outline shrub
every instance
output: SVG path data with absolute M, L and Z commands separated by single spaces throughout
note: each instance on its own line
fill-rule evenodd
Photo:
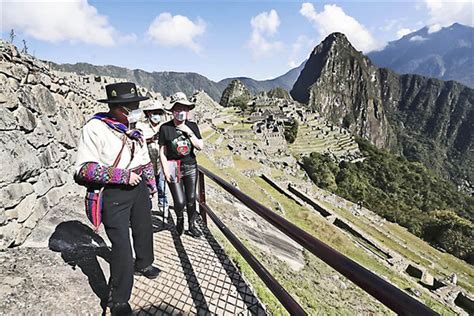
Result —
M 412 233 L 422 238 L 434 246 L 443 248 L 448 252 L 471 263 L 474 259 L 474 226 L 472 222 L 474 215 L 474 199 L 466 194 L 459 192 L 453 184 L 443 179 L 419 163 L 412 162 L 376 148 L 367 141 L 358 139 L 359 148 L 366 158 L 363 162 L 354 163 L 342 162 L 338 163 L 329 155 L 313 153 L 308 157 L 303 158 L 303 164 L 312 181 L 317 185 L 356 203 L 362 201 L 365 206 L 390 221 L 395 222 L 405 227 Z

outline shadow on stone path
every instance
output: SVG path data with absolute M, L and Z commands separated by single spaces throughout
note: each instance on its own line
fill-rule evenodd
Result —
M 104 240 L 89 227 L 78 221 L 67 221 L 59 224 L 49 239 L 49 249 L 56 252 L 60 252 L 62 259 L 75 270 L 77 265 L 87 277 L 90 287 L 100 300 L 101 307 L 105 311 L 109 295 L 109 288 L 108 283 L 98 261 L 98 256 L 109 262 L 111 252 Z
M 265 315 L 266 311 L 240 273 L 209 230 L 199 222 L 199 226 L 204 235 L 200 238 L 193 238 L 185 233 L 180 238 L 175 230 L 173 218 L 168 218 L 168 223 L 163 223 L 161 212 L 153 212 L 155 263 L 162 271 L 157 280 L 149 280 L 143 277 L 136 277 L 131 300 L 132 307 L 137 315 Z
M 30 314 L 49 314 L 53 315 L 76 314 L 108 314 L 110 310 L 106 307 L 109 294 L 108 282 L 110 254 L 109 243 L 102 226 L 97 235 L 87 224 L 87 220 L 81 210 L 82 201 L 79 197 L 68 201 L 54 209 L 42 220 L 40 225 L 30 237 L 26 247 L 10 249 L 0 256 L 0 294 L 4 295 L 5 301 L 0 303 L 0 314 L 13 315 L 20 311 Z M 155 265 L 163 271 L 157 279 L 151 280 L 141 276 L 136 276 L 130 302 L 136 315 L 265 315 L 265 310 L 246 281 L 207 228 L 199 224 L 205 235 L 197 239 L 188 235 L 178 236 L 174 224 L 174 211 L 167 224 L 162 222 L 162 215 L 158 212 L 153 212 L 154 242 Z

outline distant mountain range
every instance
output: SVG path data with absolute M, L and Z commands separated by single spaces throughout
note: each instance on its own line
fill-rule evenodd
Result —
M 455 80 L 474 88 L 474 65 L 473 48 L 474 28 L 456 23 L 449 27 L 443 28 L 437 32 L 429 33 L 427 26 L 396 41 L 390 42 L 384 50 L 367 54 L 373 63 L 380 67 L 386 67 L 403 74 L 408 73 L 419 74 L 444 80 Z M 181 90 L 189 95 L 196 90 L 203 90 L 212 97 L 215 101 L 219 101 L 225 88 L 233 79 L 239 79 L 254 94 L 261 91 L 267 91 L 280 86 L 290 92 L 306 62 L 301 65 L 276 78 L 267 80 L 257 80 L 245 77 L 226 78 L 217 82 L 211 80 L 197 73 L 189 72 L 149 72 L 139 69 L 131 70 L 126 68 L 108 65 L 104 66 L 98 66 L 86 63 L 66 64 L 57 64 L 51 63 L 54 69 L 64 71 L 88 74 L 103 75 L 125 78 L 164 95 L 169 95 Z
M 293 98 L 318 112 L 322 117 L 339 125 L 343 125 L 353 133 L 369 140 L 379 148 L 385 148 L 404 156 L 409 160 L 422 162 L 431 168 L 460 184 L 467 180 L 474 185 L 474 90 L 457 82 L 440 80 L 412 74 L 400 75 L 386 68 L 378 68 L 365 56 L 354 48 L 343 33 L 333 33 L 314 49 L 306 63 L 291 92 Z
M 197 73 L 163 72 L 149 72 L 113 66 L 96 66 L 84 63 L 70 64 L 52 64 L 53 69 L 71 72 L 119 77 L 136 82 L 165 96 L 181 90 L 190 96 L 196 90 L 203 90 L 218 103 L 226 86 L 234 79 L 238 79 L 253 93 L 280 87 L 290 90 L 293 98 L 316 110 L 329 120 L 347 127 L 355 134 L 368 139 L 379 148 L 387 148 L 403 155 L 410 160 L 420 161 L 461 185 L 467 179 L 472 186 L 474 182 L 474 158 L 472 154 L 474 143 L 474 90 L 457 82 L 463 82 L 472 87 L 474 81 L 473 58 L 473 27 L 454 24 L 431 34 L 426 27 L 389 44 L 383 51 L 370 53 L 367 57 L 356 51 L 342 33 L 333 33 L 314 49 L 307 60 L 299 66 L 274 79 L 261 81 L 246 77 L 228 78 L 215 82 Z M 458 81 L 452 82 L 437 80 L 426 76 Z M 427 76 L 407 74 L 399 75 L 393 71 L 400 73 L 419 73 Z
M 261 91 L 268 91 L 275 88 L 281 87 L 288 91 L 291 90 L 305 64 L 305 60 L 301 65 L 288 71 L 288 72 L 280 76 L 273 79 L 265 80 L 261 81 L 255 80 L 251 78 L 245 77 L 227 78 L 220 81 L 218 83 L 222 88 L 222 92 L 232 80 L 237 79 L 244 83 L 244 84 L 251 93 L 254 94 Z
M 464 84 L 470 87 L 474 87 L 474 54 L 473 50 L 474 32 L 474 28 L 456 23 L 448 27 L 445 27 L 438 31 L 430 33 L 427 26 L 415 32 L 405 35 L 401 39 L 391 42 L 381 51 L 369 53 L 368 56 L 376 66 L 389 68 L 398 73 L 405 74 L 418 74 L 445 80 L 455 80 Z
M 191 95 L 195 90 L 203 90 L 218 103 L 224 90 L 232 80 L 237 79 L 244 83 L 251 93 L 256 94 L 257 92 L 270 90 L 274 88 L 281 87 L 289 91 L 298 77 L 301 70 L 304 66 L 304 62 L 298 67 L 294 68 L 282 75 L 273 79 L 259 81 L 251 78 L 245 77 L 228 78 L 215 82 L 199 74 L 190 72 L 149 72 L 139 69 L 131 70 L 126 68 L 109 65 L 105 66 L 98 66 L 86 63 L 66 64 L 57 64 L 49 62 L 54 70 L 62 71 L 116 77 L 123 78 L 137 83 L 140 85 L 153 90 L 167 96 L 179 91 L 185 92 L 187 95 Z

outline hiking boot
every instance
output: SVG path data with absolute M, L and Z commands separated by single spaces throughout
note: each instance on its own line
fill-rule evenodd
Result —
M 177 220 L 176 229 L 178 233 L 179 237 L 180 236 L 183 234 L 184 230 L 184 217 L 178 217 Z
M 111 308 L 111 315 L 114 316 L 128 316 L 132 315 L 132 310 L 130 306 L 127 302 L 123 303 L 113 303 L 113 304 Z
M 146 277 L 149 279 L 154 279 L 158 277 L 161 271 L 159 268 L 152 266 L 154 265 L 149 265 L 149 266 L 143 269 L 138 270 L 136 269 L 135 271 L 135 275 L 141 275 Z
M 198 238 L 202 236 L 202 234 L 200 230 L 199 230 L 193 223 L 189 225 L 188 234 L 193 237 L 196 238 Z

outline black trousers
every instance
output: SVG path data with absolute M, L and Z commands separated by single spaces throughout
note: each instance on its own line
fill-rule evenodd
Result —
M 197 164 L 181 164 L 181 178 L 179 182 L 173 182 L 169 183 L 169 187 L 173 198 L 174 205 L 174 209 L 178 218 L 183 216 L 185 206 L 188 214 L 188 220 L 190 224 L 194 221 L 197 215 L 196 208 L 196 196 L 197 174 Z
M 130 297 L 133 285 L 134 265 L 129 234 L 129 227 L 131 226 L 133 241 L 133 245 L 136 257 L 135 264 L 135 268 L 142 269 L 152 264 L 154 260 L 151 212 L 151 205 L 148 189 L 144 179 L 135 187 L 125 185 L 115 186 L 111 185 L 106 187 L 103 192 L 103 205 L 102 220 L 106 229 L 106 233 L 112 244 L 110 267 L 111 271 L 111 282 L 112 298 L 113 302 L 128 302 Z

